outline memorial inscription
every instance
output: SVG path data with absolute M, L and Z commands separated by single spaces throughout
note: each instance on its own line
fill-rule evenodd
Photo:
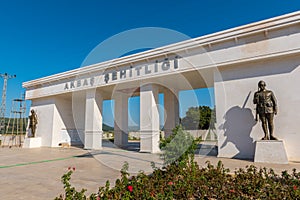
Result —
M 157 60 L 154 62 L 150 62 L 145 64 L 134 66 L 127 66 L 115 69 L 112 69 L 104 72 L 103 74 L 70 81 L 64 84 L 64 90 L 73 90 L 81 88 L 86 88 L 100 85 L 107 84 L 111 82 L 116 82 L 120 80 L 131 79 L 143 76 L 150 76 L 156 73 L 167 73 L 173 70 L 177 70 L 179 67 L 178 61 L 179 57 L 175 56 L 174 58 L 166 58 L 162 60 Z

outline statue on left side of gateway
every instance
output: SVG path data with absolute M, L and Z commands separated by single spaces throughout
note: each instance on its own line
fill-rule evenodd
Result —
M 30 137 L 35 137 L 35 134 L 38 121 L 37 120 L 37 116 L 36 112 L 32 109 L 31 111 L 31 115 L 29 117 L 29 129 L 31 130 L 31 134 Z

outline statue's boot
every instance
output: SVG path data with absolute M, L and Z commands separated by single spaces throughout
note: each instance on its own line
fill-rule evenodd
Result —
M 273 136 L 273 134 L 270 135 L 270 140 L 279 140 L 277 138 Z
M 260 140 L 268 140 L 268 137 L 266 135 Z

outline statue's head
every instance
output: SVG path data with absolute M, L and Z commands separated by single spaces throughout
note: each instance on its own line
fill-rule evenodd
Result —
M 265 82 L 261 80 L 260 82 L 259 80 L 258 86 L 259 88 L 264 89 L 266 85 L 266 83 Z
M 36 112 L 32 109 L 31 112 L 32 113 Z

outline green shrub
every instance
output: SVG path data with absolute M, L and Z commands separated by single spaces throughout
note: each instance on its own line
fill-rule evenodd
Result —
M 194 139 L 193 136 L 184 130 L 183 129 L 181 125 L 180 125 L 173 129 L 173 134 L 168 137 L 164 139 L 161 139 L 160 143 L 160 147 L 163 152 L 162 156 L 160 157 L 164 160 L 164 164 L 167 165 L 173 163 L 177 165 L 184 165 L 188 162 L 193 162 L 194 158 L 194 153 L 196 149 L 198 142 L 199 144 L 200 139 Z

